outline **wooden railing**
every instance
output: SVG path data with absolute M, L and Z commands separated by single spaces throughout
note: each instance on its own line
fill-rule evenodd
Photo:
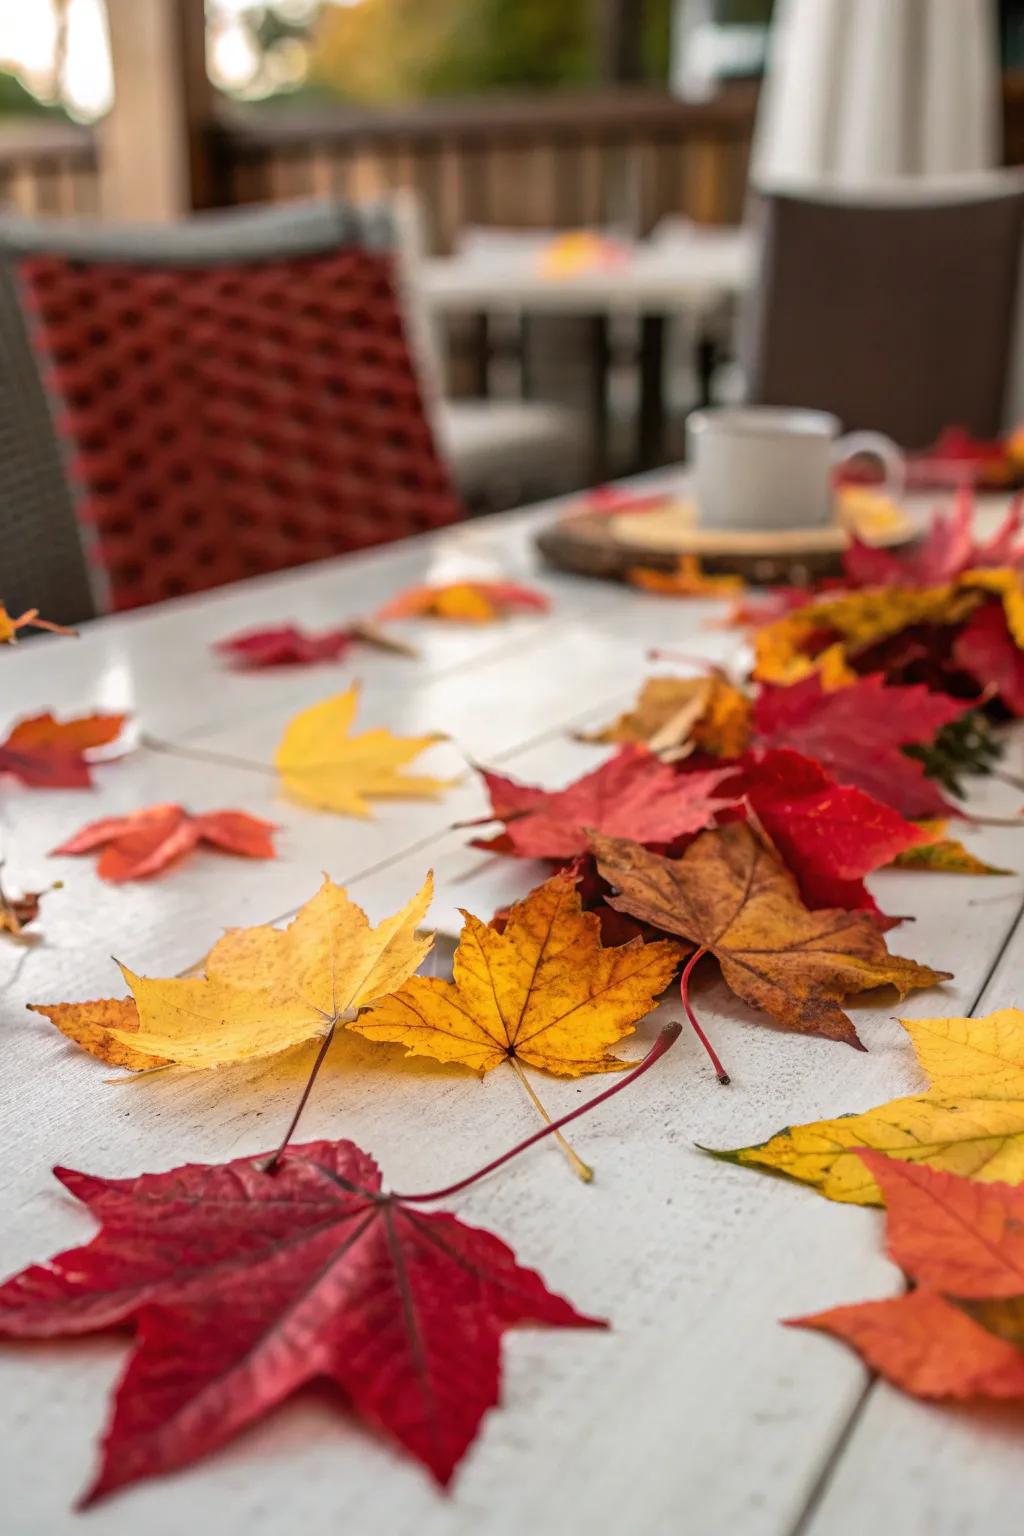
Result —
M 682 103 L 661 91 L 645 90 L 503 98 L 370 111 L 336 108 L 300 113 L 234 109 L 223 114 L 213 136 L 220 198 L 223 203 L 274 201 L 328 193 L 369 200 L 405 186 L 419 195 L 433 249 L 447 251 L 465 225 L 532 227 L 615 225 L 643 235 L 666 213 L 686 214 L 704 222 L 733 222 L 741 215 L 756 96 L 751 88 L 735 87 L 706 103 Z
M 11 208 L 26 214 L 73 216 L 96 214 L 99 206 L 98 158 L 94 134 L 87 128 L 40 118 L 28 118 L 0 123 L 0 208 Z

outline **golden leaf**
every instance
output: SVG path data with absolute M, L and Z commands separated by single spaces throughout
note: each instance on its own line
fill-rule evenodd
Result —
M 990 865 L 976 856 L 959 841 L 944 836 L 947 824 L 944 819 L 916 823 L 930 836 L 930 841 L 914 845 L 897 855 L 890 866 L 911 869 L 932 869 L 947 873 L 961 873 L 977 875 L 1009 875 L 1012 871 Z
M 896 1099 L 869 1111 L 787 1128 L 764 1143 L 714 1155 L 747 1166 L 759 1167 L 812 1185 L 831 1200 L 860 1204 L 881 1204 L 879 1187 L 856 1150 L 870 1147 L 889 1156 L 987 1182 L 1024 1182 L 1024 1012 L 1008 1008 L 982 1018 L 945 1017 L 901 1021 L 911 1037 L 918 1060 L 932 1082 L 927 1093 Z
M 666 941 L 645 945 L 638 939 L 614 948 L 601 947 L 599 917 L 584 912 L 572 876 L 560 872 L 512 907 L 502 934 L 467 912 L 454 963 L 454 980 L 416 977 L 349 1024 L 349 1028 L 374 1040 L 404 1044 L 408 1053 L 461 1064 L 482 1073 L 506 1061 L 518 1061 L 561 1076 L 576 1077 L 591 1072 L 616 1070 L 624 1065 L 608 1049 L 633 1031 L 635 1023 L 651 1011 L 679 965 L 680 946 Z
M 429 875 L 419 893 L 400 911 L 372 928 L 363 912 L 329 878 L 283 931 L 269 926 L 229 930 L 209 952 L 204 978 L 145 979 L 121 967 L 135 1000 L 81 1005 L 38 1006 L 58 1027 L 94 1055 L 111 1064 L 134 1067 L 170 1064 L 202 1069 L 271 1056 L 323 1035 L 351 1014 L 398 987 L 415 970 L 431 947 L 432 937 L 418 932 L 432 897 L 432 879 Z
M 670 571 L 640 566 L 627 569 L 626 578 L 630 585 L 664 596 L 710 598 L 734 596 L 746 588 L 742 577 L 735 574 L 709 575 L 704 572 L 699 559 L 690 553 L 679 557 L 675 568 Z
M 103 999 L 73 1004 L 30 1004 L 31 1010 L 47 1018 L 64 1035 L 95 1057 L 110 1065 L 136 1071 L 142 1071 L 169 1064 L 167 1058 L 150 1054 L 127 1042 L 138 1033 L 138 1013 L 133 997 L 119 999 Z
M 608 744 L 641 743 L 664 758 L 679 758 L 695 748 L 720 757 L 738 757 L 748 746 L 750 731 L 750 703 L 746 696 L 724 678 L 714 673 L 700 678 L 653 677 L 645 681 L 634 707 L 600 730 L 579 735 L 582 740 Z
M 427 748 L 445 738 L 437 733 L 417 737 L 399 738 L 384 728 L 375 728 L 354 736 L 350 732 L 360 694 L 355 685 L 347 691 L 304 710 L 288 723 L 275 754 L 275 763 L 289 796 L 304 804 L 357 817 L 373 815 L 368 801 L 377 798 L 430 798 L 450 787 L 451 780 L 402 774 L 401 769 Z

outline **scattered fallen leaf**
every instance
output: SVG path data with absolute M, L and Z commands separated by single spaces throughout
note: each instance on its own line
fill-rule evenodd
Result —
M 570 859 L 588 850 L 587 833 L 592 829 L 644 843 L 667 843 L 682 835 L 704 828 L 718 810 L 732 803 L 728 798 L 716 798 L 714 791 L 731 770 L 721 768 L 681 775 L 642 745 L 628 745 L 596 769 L 558 792 L 527 785 L 487 770 L 480 770 L 492 801 L 492 816 L 485 819 L 505 821 L 505 831 L 493 839 L 473 839 L 474 846 L 525 858 Z
M 17 898 L 6 893 L 0 883 L 0 934 L 6 933 L 16 938 L 21 936 L 24 929 L 38 919 L 42 898 L 50 892 L 61 888 L 61 882 L 57 882 L 45 891 L 30 891 Z
M 330 1378 L 356 1414 L 422 1462 L 442 1485 L 447 1484 L 500 1392 L 500 1344 L 505 1329 L 524 1322 L 569 1327 L 603 1327 L 551 1292 L 537 1273 L 522 1267 L 502 1240 L 445 1212 L 429 1212 L 382 1191 L 375 1161 L 350 1142 L 318 1142 L 288 1149 L 272 1175 L 263 1156 L 111 1180 L 58 1168 L 57 1178 L 99 1220 L 101 1232 L 90 1242 L 16 1275 L 0 1288 L 0 1334 L 15 1339 L 60 1338 L 135 1325 L 135 1348 L 120 1382 L 98 1472 L 82 1503 L 87 1505 L 132 1482 L 188 1465 L 231 1439 L 309 1382 Z
M 375 616 L 378 621 L 415 617 L 430 617 L 451 621 L 474 623 L 491 623 L 517 612 L 543 613 L 550 609 L 550 600 L 542 592 L 517 583 L 504 581 L 467 581 L 446 584 L 414 586 L 402 592 L 379 609 Z
M 734 823 L 700 834 L 679 860 L 663 858 L 627 841 L 594 834 L 592 842 L 600 874 L 620 892 L 609 904 L 667 933 L 678 935 L 717 957 L 724 980 L 735 994 L 789 1030 L 840 1040 L 863 1049 L 851 1020 L 838 1004 L 842 999 L 871 988 L 893 984 L 901 995 L 948 978 L 948 974 L 890 954 L 877 924 L 866 913 L 829 910 L 810 912 L 801 901 L 793 877 L 745 823 Z
M 870 1366 L 902 1389 L 923 1398 L 1024 1398 L 1024 1332 L 1020 1329 L 1024 1314 L 1024 1191 L 896 1161 L 874 1152 L 859 1155 L 887 1205 L 887 1244 L 890 1255 L 916 1285 L 911 1292 L 892 1299 L 843 1307 L 793 1320 L 791 1325 L 827 1332 L 857 1349 Z
M 631 568 L 626 573 L 628 584 L 662 596 L 712 598 L 733 596 L 745 589 L 743 577 L 735 574 L 711 575 L 704 573 L 700 560 L 692 554 L 680 556 L 674 570 L 668 571 L 640 566 Z
M 55 855 L 83 855 L 102 849 L 96 870 L 102 879 L 115 883 L 152 877 L 187 856 L 203 841 L 231 854 L 260 859 L 274 858 L 273 836 L 275 824 L 232 809 L 193 815 L 177 804 L 158 804 L 127 815 L 94 821 L 51 851 Z
M 920 1064 L 932 1081 L 928 1092 L 895 1100 L 868 1111 L 786 1128 L 764 1143 L 714 1155 L 747 1166 L 765 1169 L 811 1185 L 831 1200 L 865 1205 L 880 1203 L 880 1187 L 858 1152 L 867 1147 L 893 1158 L 986 1181 L 1024 1182 L 1024 1013 L 1008 1008 L 982 1018 L 943 1017 L 901 1021 L 909 1034 Z
M 94 714 L 59 722 L 48 712 L 19 721 L 0 745 L 0 774 L 8 773 L 33 788 L 88 788 L 92 782 L 90 767 L 85 755 L 91 749 L 111 744 L 120 734 L 128 716 L 121 714 Z
M 145 1056 L 147 1065 L 166 1063 L 202 1069 L 271 1056 L 325 1035 L 359 1008 L 392 991 L 416 969 L 431 946 L 432 937 L 418 932 L 433 893 L 429 875 L 420 892 L 399 912 L 372 928 L 363 912 L 329 878 L 283 931 L 266 925 L 229 930 L 210 950 L 202 978 L 146 979 L 121 967 L 137 1008 L 137 1018 L 110 1013 L 128 1005 L 109 1000 L 68 1006 L 55 1018 L 53 1005 L 35 1005 L 64 1032 L 107 1064 L 124 1065 L 123 1050 Z
M 758 630 L 754 638 L 755 660 L 754 676 L 761 682 L 787 684 L 813 672 L 821 652 L 837 644 L 848 657 L 914 625 L 953 625 L 964 621 L 983 599 L 982 591 L 948 583 L 933 588 L 898 587 L 874 588 L 819 599 Z
M 960 873 L 976 875 L 1007 875 L 1014 872 L 987 863 L 968 850 L 962 842 L 945 836 L 947 823 L 943 819 L 916 823 L 928 839 L 906 849 L 895 857 L 892 862 L 895 867 L 913 869 L 933 869 L 945 873 Z
M 868 910 L 878 915 L 878 909 L 862 878 L 928 838 L 929 833 L 900 816 L 896 811 L 852 785 L 839 785 L 818 762 L 792 750 L 778 748 L 752 752 L 738 764 L 738 779 L 727 784 L 731 793 L 747 799 L 764 831 L 796 880 L 803 900 L 810 908 L 831 907 Z
M 653 677 L 646 680 L 634 706 L 599 731 L 579 733 L 579 739 L 604 744 L 640 743 L 670 762 L 695 749 L 717 757 L 737 757 L 744 751 L 749 740 L 751 703 L 744 693 L 715 672 L 696 678 Z
M 435 977 L 415 977 L 349 1024 L 349 1028 L 374 1040 L 403 1044 L 408 1054 L 461 1064 L 483 1074 L 506 1061 L 518 1062 L 562 1076 L 575 1077 L 591 1072 L 616 1070 L 626 1065 L 608 1050 L 634 1031 L 635 1023 L 651 1012 L 679 965 L 680 945 L 662 940 L 646 945 L 638 938 L 616 948 L 602 948 L 598 916 L 583 911 L 573 875 L 561 871 L 510 909 L 501 932 L 466 912 L 451 981 Z
M 17 642 L 18 631 L 27 627 L 67 636 L 75 636 L 77 632 L 72 629 L 40 618 L 37 609 L 29 609 L 18 617 L 11 617 L 4 604 L 0 602 L 0 644 L 13 644 Z
M 244 632 L 217 642 L 213 648 L 240 670 L 256 670 L 281 666 L 300 666 L 343 660 L 358 641 L 380 649 L 404 655 L 416 655 L 415 651 L 405 643 L 389 636 L 375 626 L 357 622 L 348 626 L 312 633 L 290 624 Z
M 756 739 L 761 745 L 793 749 L 821 763 L 840 783 L 855 785 L 911 820 L 941 817 L 952 809 L 934 782 L 927 777 L 922 763 L 903 754 L 905 745 L 931 743 L 940 729 L 964 714 L 970 705 L 920 686 L 888 687 L 882 675 L 873 675 L 830 693 L 812 676 L 786 687 L 766 686 L 759 690 L 753 714 Z
M 354 686 L 342 694 L 312 706 L 291 719 L 276 749 L 275 764 L 289 795 L 301 803 L 355 817 L 368 817 L 373 813 L 369 801 L 379 798 L 431 798 L 450 787 L 451 780 L 402 774 L 402 768 L 430 746 L 445 738 L 438 732 L 416 737 L 399 737 L 380 727 L 354 736 L 349 733 L 359 701 L 359 688 Z

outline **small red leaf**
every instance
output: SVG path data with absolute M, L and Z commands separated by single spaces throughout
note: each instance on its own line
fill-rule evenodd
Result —
M 19 721 L 0 745 L 0 773 L 9 773 L 28 786 L 36 788 L 88 788 L 93 781 L 85 754 L 95 748 L 108 745 L 120 735 L 127 717 L 123 714 L 94 714 L 59 723 L 51 713 L 47 712 Z
M 335 628 L 316 634 L 304 631 L 293 624 L 244 632 L 217 642 L 214 648 L 239 668 L 253 670 L 278 666 L 305 665 L 341 660 L 353 646 L 356 637 L 351 627 Z
M 114 883 L 149 878 L 186 856 L 203 840 L 222 850 L 250 858 L 274 858 L 273 838 L 274 824 L 239 811 L 227 810 L 193 816 L 178 804 L 153 805 L 123 817 L 107 818 L 89 824 L 52 851 L 56 855 L 82 855 L 103 848 L 96 870 L 101 878 Z

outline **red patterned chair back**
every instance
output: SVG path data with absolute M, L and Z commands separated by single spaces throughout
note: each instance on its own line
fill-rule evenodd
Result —
M 110 608 L 126 609 L 408 536 L 450 523 L 461 514 L 449 475 L 435 445 L 406 338 L 386 214 L 365 216 L 333 206 L 332 239 L 326 240 L 326 210 L 297 212 L 284 227 L 286 210 L 203 218 L 198 248 L 181 246 L 187 232 L 149 232 L 126 237 L 123 252 L 109 233 L 98 250 L 46 247 L 44 237 L 10 255 L 58 433 L 65 443 L 77 510 L 106 581 Z M 303 219 L 308 220 L 311 249 L 301 250 Z M 242 254 L 233 254 L 232 235 L 241 232 Z

